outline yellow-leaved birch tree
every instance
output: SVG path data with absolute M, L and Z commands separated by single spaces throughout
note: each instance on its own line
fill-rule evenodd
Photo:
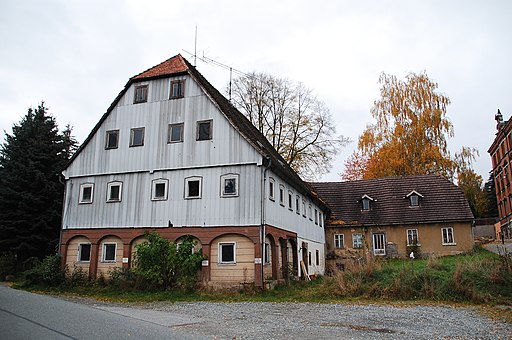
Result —
M 392 176 L 401 176 L 437 173 L 453 180 L 460 162 L 470 163 L 474 156 L 474 150 L 466 148 L 452 158 L 447 145 L 447 139 L 454 136 L 453 125 L 447 117 L 446 113 L 450 100 L 447 96 L 437 91 L 438 84 L 427 77 L 427 73 L 422 73 L 409 73 L 404 80 L 399 79 L 393 75 L 382 73 L 379 79 L 381 98 L 375 101 L 371 113 L 376 123 L 368 125 L 359 139 L 358 146 L 359 153 L 367 160 L 363 175 L 364 179 Z

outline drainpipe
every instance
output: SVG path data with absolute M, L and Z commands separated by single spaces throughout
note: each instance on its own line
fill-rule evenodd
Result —
M 266 227 L 265 229 L 266 219 L 266 212 L 265 208 L 266 202 L 266 198 L 265 194 L 266 184 L 267 172 L 271 165 L 271 158 L 268 156 L 266 156 L 263 161 L 262 175 L 261 180 L 261 216 L 260 229 L 261 257 L 262 255 L 261 262 L 261 279 L 262 289 L 265 289 L 264 284 L 265 247 Z M 265 165 L 265 160 L 267 160 L 268 165 Z

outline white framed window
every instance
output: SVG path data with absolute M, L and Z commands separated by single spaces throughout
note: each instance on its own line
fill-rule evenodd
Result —
M 144 132 L 145 128 L 144 127 L 140 127 L 138 128 L 132 128 L 130 132 L 130 145 L 128 146 L 132 147 L 143 146 L 144 144 Z
M 300 215 L 300 196 L 298 195 L 296 195 L 296 203 L 295 201 L 296 209 L 296 213 Z
M 221 176 L 221 184 L 220 182 L 221 187 L 220 189 L 221 197 L 237 197 L 239 194 L 239 175 L 237 174 L 227 174 Z
M 268 265 L 269 264 L 271 264 L 271 251 L 270 244 L 266 242 L 265 244 L 264 255 L 264 263 Z
M 184 95 L 184 80 L 174 80 L 176 81 L 172 81 L 170 87 L 170 95 L 169 99 L 171 99 L 182 98 Z
M 273 201 L 275 201 L 275 182 L 274 178 L 270 177 L 269 180 L 269 199 Z
M 302 203 L 302 213 L 304 218 L 308 217 L 307 216 L 306 214 L 307 214 L 306 206 L 306 202 L 303 198 Z
M 80 185 L 79 196 L 79 204 L 88 204 L 93 203 L 94 185 L 93 183 L 85 183 Z
M 289 190 L 288 193 L 288 209 L 292 211 L 293 211 L 293 194 L 291 190 Z
M 139 103 L 147 102 L 148 92 L 148 85 L 138 85 L 140 86 L 135 86 L 134 91 L 134 104 Z
M 108 130 L 110 131 L 106 131 L 105 148 L 106 149 L 114 149 L 118 148 L 119 130 Z
M 102 262 L 116 262 L 116 257 L 117 243 L 105 243 L 103 244 L 102 255 Z
M 455 241 L 454 240 L 454 235 L 453 228 L 451 227 L 445 227 L 447 228 L 442 228 L 442 244 L 445 245 L 456 245 Z
M 201 198 L 202 196 L 202 177 L 195 176 L 193 177 L 189 177 L 185 179 L 185 197 L 186 199 L 190 199 Z
M 320 210 L 319 212 L 319 226 L 322 227 L 323 227 L 324 220 L 323 215 L 323 214 Z
M 407 229 L 407 244 L 408 246 L 415 245 L 419 245 L 418 230 L 416 229 Z
M 334 234 L 334 244 L 335 248 L 339 249 L 344 248 L 344 235 L 342 234 Z
M 234 242 L 219 242 L 218 247 L 218 263 L 221 264 L 235 264 L 236 262 L 236 243 Z
M 205 140 L 211 140 L 212 138 L 212 120 L 206 120 L 204 121 L 198 121 L 197 124 L 196 140 L 200 141 Z
M 284 185 L 279 184 L 279 202 L 281 206 L 284 206 L 285 204 L 285 190 Z
M 315 252 L 315 262 L 316 266 L 319 266 L 320 262 L 320 256 L 318 248 Z
M 363 248 L 363 234 L 359 233 L 356 233 L 352 234 L 352 245 L 354 249 L 359 249 Z
M 169 124 L 168 129 L 168 143 L 176 143 L 183 142 L 184 123 L 178 123 L 176 124 Z
M 381 233 L 375 233 L 372 235 L 373 239 L 373 249 L 374 255 L 382 255 L 382 256 L 386 255 L 386 239 L 385 234 Z
M 107 202 L 120 202 L 122 199 L 122 184 L 124 183 L 117 181 L 113 181 L 115 182 L 109 182 L 107 185 Z
M 313 217 L 312 206 L 310 203 L 308 209 L 308 214 L 309 220 L 313 221 Z
M 165 179 L 162 178 L 158 179 L 152 180 L 152 189 L 151 200 L 167 200 L 168 198 L 168 179 Z
M 78 246 L 77 262 L 90 262 L 91 250 L 91 244 L 89 243 L 80 243 Z
M 308 265 L 311 266 L 312 264 L 312 257 L 311 252 L 308 252 Z
M 315 207 L 314 212 L 314 223 L 318 225 L 318 211 Z

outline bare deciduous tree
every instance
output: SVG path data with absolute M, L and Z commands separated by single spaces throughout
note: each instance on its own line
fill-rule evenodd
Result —
M 305 179 L 318 179 L 320 175 L 327 173 L 330 169 L 333 158 L 340 149 L 347 144 L 348 139 L 341 135 L 337 135 L 330 111 L 323 102 L 316 98 L 311 89 L 307 88 L 304 84 L 274 77 L 263 73 L 252 73 L 246 76 L 237 78 L 232 83 L 232 102 L 263 134 L 289 165 Z

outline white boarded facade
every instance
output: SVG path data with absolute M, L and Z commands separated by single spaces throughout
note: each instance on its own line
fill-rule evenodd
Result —
M 324 218 L 327 208 L 286 164 L 258 131 L 183 58 L 178 55 L 130 79 L 63 172 L 66 182 L 61 249 L 68 267 L 81 266 L 93 277 L 105 272 L 108 267 L 130 267 L 135 243 L 142 241 L 145 231 L 154 231 L 174 241 L 189 234 L 194 237 L 208 259 L 202 270 L 203 284 L 223 286 L 251 283 L 261 286 L 264 280 L 281 280 L 288 265 L 300 277 L 300 261 L 304 261 L 308 274 L 324 274 Z

